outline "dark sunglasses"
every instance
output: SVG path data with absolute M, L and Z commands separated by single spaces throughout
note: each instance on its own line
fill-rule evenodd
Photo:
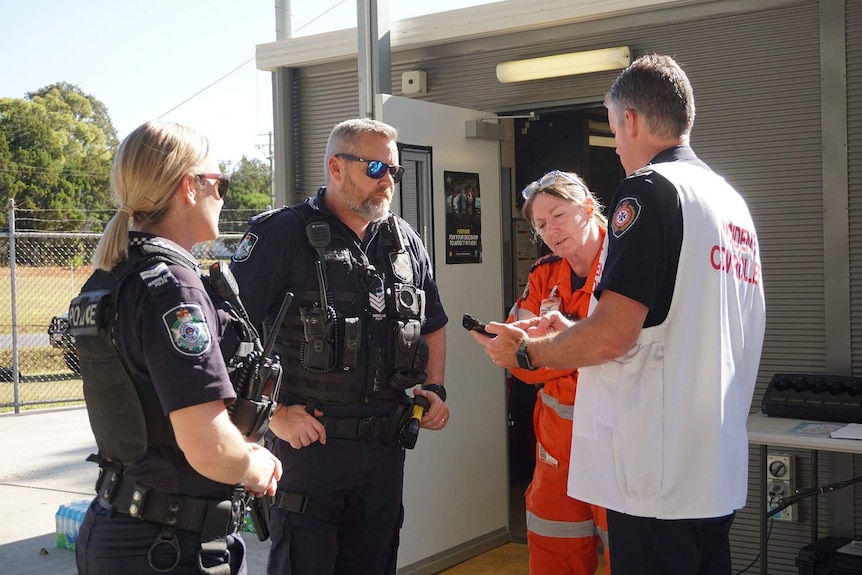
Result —
M 554 170 L 547 173 L 524 188 L 521 193 L 522 198 L 526 201 L 537 192 L 548 188 L 554 185 L 559 177 L 562 177 L 569 182 L 579 187 L 583 187 L 583 183 L 576 180 L 564 172 L 558 170 Z
M 217 180 L 217 192 L 220 199 L 223 199 L 227 193 L 229 185 L 229 178 L 227 175 L 219 173 L 205 173 L 203 174 L 196 174 L 197 179 L 198 178 L 212 179 Z
M 366 176 L 373 179 L 381 179 L 388 173 L 393 177 L 394 183 L 398 184 L 401 180 L 404 172 L 404 167 L 397 165 L 390 165 L 382 161 L 376 160 L 369 160 L 348 154 L 344 153 L 335 154 L 336 157 L 349 161 L 366 163 Z

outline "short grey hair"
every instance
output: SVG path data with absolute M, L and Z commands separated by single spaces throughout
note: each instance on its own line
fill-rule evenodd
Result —
M 363 134 L 370 133 L 378 134 L 385 137 L 391 141 L 396 141 L 398 134 L 395 128 L 385 123 L 376 120 L 365 118 L 357 118 L 343 121 L 337 124 L 330 133 L 327 142 L 324 160 L 324 174 L 328 184 L 329 178 L 328 162 L 330 158 L 339 153 L 356 153 L 360 138 Z

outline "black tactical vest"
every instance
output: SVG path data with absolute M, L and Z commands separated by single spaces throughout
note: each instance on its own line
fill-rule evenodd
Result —
M 183 266 L 197 271 L 197 265 L 173 250 L 159 246 L 157 240 L 134 238 L 129 248 L 129 259 L 109 272 L 97 270 L 84 285 L 79 296 L 71 301 L 69 313 L 69 333 L 75 337 L 89 419 L 100 453 L 104 458 L 117 462 L 130 462 L 141 458 L 151 446 L 165 445 L 178 449 L 169 418 L 165 417 L 154 386 L 150 380 L 133 381 L 113 341 L 120 289 L 125 281 L 139 277 L 138 272 L 159 261 Z M 204 277 L 204 284 L 212 297 L 214 296 L 208 282 Z
M 280 402 L 287 404 L 310 402 L 349 405 L 365 405 L 393 401 L 402 396 L 404 390 L 424 382 L 429 349 L 419 333 L 424 318 L 425 293 L 417 287 L 420 270 L 392 220 L 379 226 L 374 266 L 340 223 L 307 203 L 290 207 L 304 220 L 311 249 L 318 252 L 317 270 L 295 297 L 281 330 L 276 350 L 281 357 L 284 374 Z

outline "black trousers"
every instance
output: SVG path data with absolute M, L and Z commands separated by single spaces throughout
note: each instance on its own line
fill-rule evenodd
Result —
M 79 575 L 121 574 L 126 575 L 151 575 L 163 572 L 177 560 L 176 548 L 163 542 L 150 551 L 152 545 L 162 531 L 162 525 L 148 522 L 121 514 L 112 514 L 95 500 L 91 505 L 81 525 L 76 546 L 76 561 Z M 175 534 L 180 553 L 179 562 L 175 568 L 166 572 L 170 575 L 201 575 L 198 566 L 198 552 L 201 547 L 200 533 L 177 530 Z M 227 536 L 230 566 L 232 575 L 246 575 L 245 544 L 239 533 Z
M 735 514 L 716 518 L 675 520 L 665 520 L 632 516 L 608 510 L 608 528 L 611 568 L 614 575 L 731 575 L 731 563 L 729 533 Z
M 404 451 L 397 442 L 386 444 L 379 441 L 336 439 L 328 439 L 326 445 L 314 443 L 297 451 L 281 440 L 276 440 L 275 453 L 283 463 L 283 475 L 279 485 L 279 491 L 301 494 L 331 510 L 332 521 L 328 521 L 307 513 L 289 512 L 274 506 L 270 513 L 270 530 L 272 543 L 267 570 L 270 575 L 395 575 L 400 526 L 403 521 L 402 493 L 403 483 Z

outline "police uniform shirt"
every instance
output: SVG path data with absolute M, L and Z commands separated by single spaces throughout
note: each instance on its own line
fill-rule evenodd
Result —
M 234 256 L 231 266 L 240 289 L 240 296 L 254 325 L 259 329 L 266 316 L 275 317 L 286 292 L 301 293 L 306 290 L 311 275 L 316 275 L 317 251 L 310 245 L 306 236 L 304 219 L 292 209 L 281 208 L 271 215 L 252 222 Z M 426 292 L 426 319 L 421 328 L 422 335 L 432 333 L 444 327 L 448 320 L 440 300 L 429 257 L 419 236 L 405 221 L 399 220 L 401 230 L 412 257 L 418 265 L 419 274 L 414 274 L 414 284 Z M 321 187 L 316 196 L 304 201 L 325 216 L 333 237 L 338 236 L 355 243 L 356 250 L 364 252 L 372 265 L 385 272 L 389 269 L 389 261 L 377 261 L 378 253 L 379 230 L 386 222 L 386 218 L 370 223 L 367 227 L 364 242 L 328 209 L 325 200 L 326 189 Z M 331 408 L 327 415 L 337 415 Z
M 121 287 L 115 336 L 118 351 L 135 381 L 152 381 L 165 414 L 188 407 L 218 400 L 230 403 L 236 396 L 228 375 L 221 345 L 232 346 L 238 340 L 234 337 L 223 338 L 230 324 L 228 313 L 216 309 L 196 269 L 162 261 L 151 263 L 128 278 Z M 154 489 L 200 497 L 224 497 L 224 486 L 202 476 L 193 470 L 179 450 L 168 446 L 151 447 L 146 456 L 139 461 L 126 467 L 126 475 Z M 135 243 L 145 238 L 175 252 L 194 263 L 196 259 L 183 248 L 164 238 L 132 232 L 130 251 Z M 234 350 L 223 350 L 230 356 Z
M 683 224 L 681 205 L 675 187 L 663 177 L 646 166 L 623 180 L 618 188 L 613 203 L 614 209 L 609 219 L 608 252 L 600 282 L 596 290 L 597 298 L 605 288 L 641 303 L 649 309 L 643 327 L 649 327 L 661 324 L 667 316 L 673 294 L 682 242 Z M 687 162 L 709 170 L 708 166 L 698 159 L 689 146 L 678 146 L 659 153 L 650 163 Z

